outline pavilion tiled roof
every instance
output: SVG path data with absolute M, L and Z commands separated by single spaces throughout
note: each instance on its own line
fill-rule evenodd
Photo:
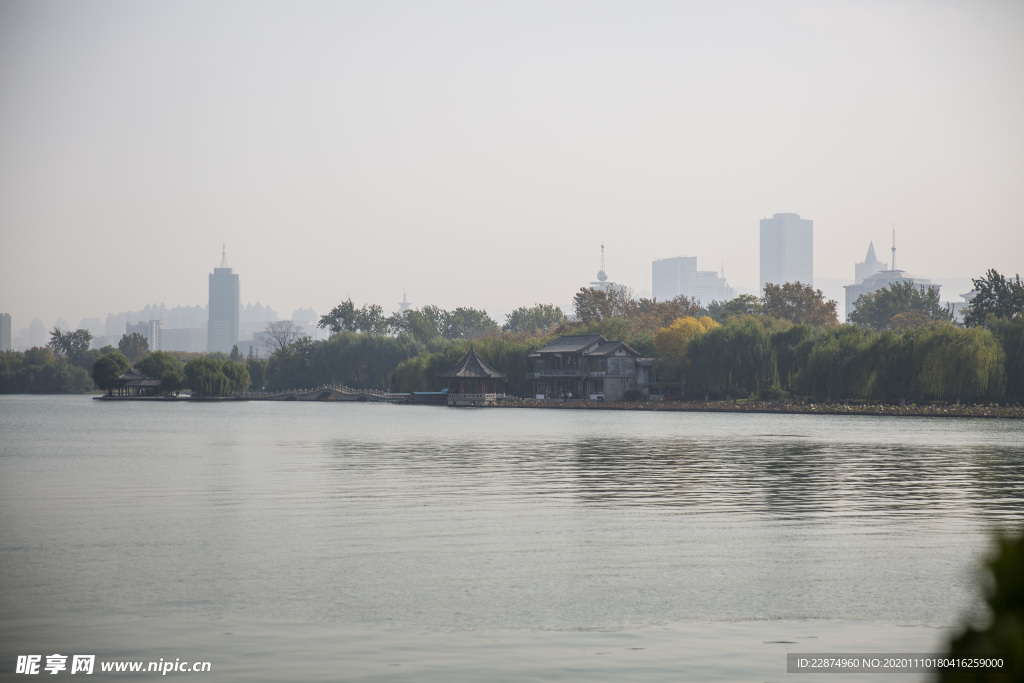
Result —
M 132 367 L 117 379 L 119 384 L 127 386 L 153 387 L 157 387 L 161 385 L 161 380 L 152 378 L 146 375 L 136 368 Z
M 471 351 L 451 369 L 444 373 L 439 374 L 440 377 L 449 378 L 475 378 L 498 379 L 505 379 L 506 375 L 495 370 L 487 364 L 476 354 L 475 350 L 471 349 Z

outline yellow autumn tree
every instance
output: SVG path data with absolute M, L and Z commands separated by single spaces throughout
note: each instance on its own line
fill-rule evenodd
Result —
M 708 316 L 699 318 L 691 317 L 678 318 L 669 326 L 658 330 L 654 337 L 654 345 L 658 358 L 669 367 L 678 370 L 682 369 L 687 346 L 690 340 L 712 329 L 719 327 L 718 323 Z

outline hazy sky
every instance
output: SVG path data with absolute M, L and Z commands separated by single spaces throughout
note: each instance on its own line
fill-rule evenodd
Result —
M 891 225 L 897 228 L 897 266 L 923 277 L 972 277 L 985 271 L 1024 272 L 1024 3 L 987 1 L 629 2 L 492 2 L 17 1 L 0 0 L 0 312 L 11 312 L 16 330 L 38 315 L 50 327 L 59 315 L 71 322 L 162 302 L 169 306 L 207 303 L 207 279 L 226 242 L 229 264 L 241 275 L 242 302 L 267 304 L 286 316 L 299 306 L 325 312 L 346 297 L 394 310 L 405 285 L 413 305 L 474 306 L 497 313 L 538 302 L 568 305 L 575 290 L 594 278 L 603 241 L 611 279 L 649 290 L 651 259 L 691 254 L 704 269 L 721 267 L 735 287 L 757 287 L 759 218 L 793 211 L 815 222 L 815 278 L 851 278 L 871 239 L 887 260 Z

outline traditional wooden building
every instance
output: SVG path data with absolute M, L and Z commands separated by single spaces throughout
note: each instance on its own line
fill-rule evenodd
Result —
M 505 374 L 495 370 L 487 364 L 472 350 L 452 368 L 439 376 L 448 380 L 447 405 L 452 406 L 479 406 L 492 405 L 497 401 L 505 398 L 505 393 L 499 390 L 507 378 Z
M 137 369 L 133 367 L 117 378 L 117 396 L 130 396 L 157 395 L 161 394 L 161 380 L 152 378 L 146 375 Z
M 642 392 L 649 380 L 651 365 L 649 359 L 642 359 L 637 352 L 621 341 L 610 341 L 601 335 L 565 335 L 527 356 L 528 369 L 527 378 L 534 380 L 534 393 L 537 398 L 579 398 L 595 400 L 622 401 L 626 396 L 626 392 Z

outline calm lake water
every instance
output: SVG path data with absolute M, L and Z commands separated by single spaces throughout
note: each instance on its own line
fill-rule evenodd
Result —
M 94 654 L 101 660 L 211 661 L 212 674 L 167 674 L 199 680 L 424 681 L 535 680 L 816 681 L 830 678 L 786 673 L 786 652 L 939 652 L 964 617 L 985 618 L 977 577 L 995 529 L 1018 530 L 1024 522 L 1024 423 L 997 420 L 448 408 L 336 403 L 106 403 L 83 397 L 0 397 L 0 678 L 13 678 L 18 654 Z M 843 675 L 843 680 L 880 680 L 878 675 Z

